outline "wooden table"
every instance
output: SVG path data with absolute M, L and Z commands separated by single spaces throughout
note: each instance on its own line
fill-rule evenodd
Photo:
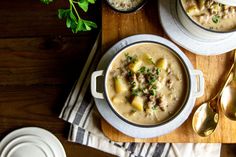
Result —
M 18 128 L 30 126 L 36 126 L 44 128 L 50 131 L 57 136 L 64 146 L 68 157 L 88 156 L 93 156 L 102 157 L 111 155 L 77 144 L 67 142 L 67 138 L 69 130 L 69 124 L 58 118 L 59 113 L 74 82 L 79 75 L 88 54 L 95 40 L 98 30 L 85 33 L 73 34 L 66 28 L 65 23 L 57 18 L 57 9 L 60 7 L 65 7 L 67 3 L 63 0 L 57 0 L 52 4 L 48 6 L 41 4 L 39 0 L 36 1 L 28 0 L 21 1 L 13 0 L 11 1 L 1 1 L 0 4 L 0 139 L 13 130 Z M 100 1 L 96 5 L 92 7 L 88 17 L 91 17 L 99 23 L 101 16 L 96 12 L 100 12 Z
M 97 31 L 85 33 L 73 34 L 65 27 L 65 22 L 58 20 L 56 12 L 58 7 L 66 6 L 65 1 L 59 0 L 49 6 L 45 6 L 36 1 L 26 0 L 22 1 L 13 0 L 9 1 L 1 1 L 0 4 L 0 91 L 0 137 L 1 139 L 12 130 L 22 127 L 32 126 L 36 126 L 44 128 L 50 131 L 57 136 L 64 146 L 68 157 L 88 156 L 104 157 L 113 156 L 87 147 L 72 143 L 66 141 L 70 125 L 57 118 L 65 100 L 74 82 L 80 73 L 83 64 L 87 54 L 92 46 L 96 36 Z M 100 3 L 97 3 L 95 7 L 92 7 L 89 17 L 93 17 L 96 21 L 100 21 L 100 14 L 98 14 L 100 8 Z M 117 40 L 113 39 L 110 44 L 108 42 L 107 47 Z M 157 18 L 154 23 L 158 23 Z M 146 15 L 150 16 L 150 12 Z

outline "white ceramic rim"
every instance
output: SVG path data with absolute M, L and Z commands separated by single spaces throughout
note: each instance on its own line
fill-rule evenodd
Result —
M 4 137 L 0 143 L 0 154 L 1 154 L 3 150 L 7 145 L 9 143 L 16 138 L 20 137 L 21 136 L 27 136 L 27 135 L 31 136 L 35 136 L 41 139 L 41 141 L 42 141 L 48 144 L 52 149 L 55 154 L 56 157 L 66 157 L 66 154 L 64 149 L 62 145 L 55 135 L 54 135 L 48 131 L 44 129 L 37 127 L 24 127 L 26 128 L 21 128 L 13 131 L 9 133 L 9 134 Z
M 192 65 L 188 58 L 184 54 L 178 47 L 168 40 L 158 36 L 146 34 L 136 35 L 128 37 L 118 42 L 107 51 L 100 61 L 98 65 L 98 70 L 106 70 L 108 65 L 115 54 L 120 50 L 130 44 L 143 41 L 151 41 L 160 43 L 169 47 L 175 51 L 182 59 L 185 63 L 187 68 L 190 73 L 190 94 L 185 107 L 180 111 L 179 115 L 174 118 L 170 121 L 164 124 L 152 127 L 145 127 L 135 126 L 128 123 L 122 120 L 114 113 L 105 99 L 99 99 L 95 98 L 95 103 L 98 110 L 104 119 L 111 125 L 121 132 L 129 136 L 137 138 L 150 138 L 160 136 L 166 134 L 180 126 L 189 116 L 195 104 L 196 97 L 195 92 L 197 82 L 195 76 L 191 74 L 194 70 Z
M 213 0 L 216 2 L 224 4 L 231 6 L 236 6 L 236 0 Z
M 184 48 L 196 54 L 201 55 L 216 55 L 225 53 L 232 50 L 236 48 L 236 33 L 234 33 L 227 38 L 223 40 L 214 41 L 210 40 L 202 39 L 198 37 L 195 36 L 186 29 L 180 22 L 177 15 L 176 0 L 159 0 L 158 5 L 159 15 L 161 22 L 163 28 L 168 36 L 175 42 Z

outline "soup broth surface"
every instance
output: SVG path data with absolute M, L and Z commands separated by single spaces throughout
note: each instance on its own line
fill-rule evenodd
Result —
M 217 2 L 215 2 L 212 0 L 182 0 L 182 3 L 184 8 L 186 12 L 190 17 L 192 19 L 197 23 L 205 28 L 217 31 L 228 31 L 235 30 L 236 28 L 236 7 L 232 6 L 228 6 Z
M 186 98 L 188 85 L 185 71 L 183 65 L 178 58 L 169 48 L 156 43 L 150 43 L 138 43 L 124 49 L 113 61 L 109 70 L 106 85 L 108 96 L 113 107 L 116 112 L 127 120 L 137 124 L 146 125 L 153 125 L 161 123 L 168 119 L 178 111 L 184 103 Z

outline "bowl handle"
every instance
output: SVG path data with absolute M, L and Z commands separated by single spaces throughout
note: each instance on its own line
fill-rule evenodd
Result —
M 198 82 L 196 81 L 193 95 L 195 96 L 193 97 L 199 97 L 203 96 L 204 92 L 204 83 L 205 85 L 204 81 L 204 77 L 202 71 L 198 70 L 193 70 L 193 74 L 196 80 L 198 77 L 199 81 Z
M 101 71 L 96 71 L 92 73 L 91 80 L 91 92 L 93 97 L 96 98 L 100 99 L 104 99 L 103 93 L 99 93 L 97 90 L 97 77 L 102 76 L 103 76 L 103 70 L 99 70 Z

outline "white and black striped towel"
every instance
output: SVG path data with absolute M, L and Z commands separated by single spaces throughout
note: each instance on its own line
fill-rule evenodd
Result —
M 95 70 L 100 58 L 99 51 L 97 48 L 100 39 L 100 35 L 99 35 L 89 55 L 82 72 L 79 78 L 76 82 L 67 99 L 59 117 L 71 123 L 71 126 L 68 139 L 69 141 L 78 143 L 92 147 L 115 155 L 124 157 L 125 156 L 129 157 L 130 156 L 137 157 L 135 156 L 150 157 L 198 157 L 202 156 L 213 157 L 220 157 L 220 152 L 221 144 L 198 144 L 162 143 L 140 143 L 114 142 L 105 137 L 100 129 L 100 117 L 95 106 L 94 101 L 91 95 L 90 88 L 90 79 L 91 73 Z

